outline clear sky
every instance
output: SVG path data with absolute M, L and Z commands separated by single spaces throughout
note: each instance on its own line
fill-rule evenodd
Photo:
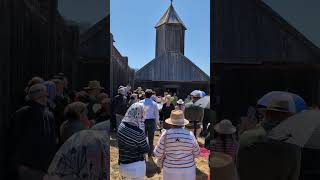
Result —
M 140 68 L 155 58 L 155 46 L 156 32 L 154 27 L 164 13 L 170 5 L 170 0 L 110 0 L 111 26 L 111 32 L 114 36 L 114 44 L 123 56 L 128 56 L 129 64 L 132 68 Z M 210 4 L 209 0 L 173 0 L 173 6 L 187 28 L 185 35 L 185 55 L 207 74 L 210 75 Z

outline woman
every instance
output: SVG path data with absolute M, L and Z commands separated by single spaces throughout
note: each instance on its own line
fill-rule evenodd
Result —
M 162 117 L 163 128 L 166 129 L 170 128 L 169 127 L 164 121 L 170 117 L 171 111 L 175 109 L 174 105 L 172 103 L 172 99 L 171 95 L 167 95 L 165 98 L 165 104 L 163 104 L 163 106 L 160 112 L 160 116 Z
M 139 103 L 135 103 L 128 109 L 123 119 L 118 128 L 118 137 L 119 159 L 119 167 L 121 178 L 131 180 L 131 179 L 138 180 L 143 180 L 146 173 L 146 165 L 144 155 L 149 152 L 149 147 L 147 143 L 145 135 L 142 129 L 139 128 L 139 126 L 143 121 L 143 104 Z
M 177 102 L 177 105 L 175 106 L 175 110 L 180 110 L 184 111 L 185 109 L 184 101 L 181 99 L 180 98 Z
M 214 126 L 215 133 L 214 138 L 214 139 L 210 144 L 210 149 L 213 153 L 216 152 L 220 152 L 225 153 L 229 155 L 233 158 L 233 159 L 236 164 L 237 155 L 239 144 L 236 139 L 236 127 L 233 126 L 230 120 L 225 119 L 220 122 Z
M 138 102 L 138 95 L 136 94 L 132 94 L 130 97 L 128 104 L 130 105 L 128 105 L 130 108 L 131 105 L 137 102 Z
M 80 102 L 75 102 L 68 105 L 65 110 L 65 115 L 66 121 L 61 124 L 60 129 L 61 143 L 63 143 L 70 137 L 75 133 L 82 130 L 89 128 L 89 122 L 87 118 L 87 111 L 86 106 L 84 103 Z
M 188 131 L 183 128 L 189 121 L 185 119 L 183 111 L 179 110 L 173 110 L 171 113 L 170 118 L 166 119 L 166 123 L 170 125 L 170 129 L 163 132 L 154 150 L 154 154 L 160 162 L 163 158 L 163 180 L 196 180 L 196 171 L 195 158 L 200 155 L 200 149 L 196 139 L 192 132 Z

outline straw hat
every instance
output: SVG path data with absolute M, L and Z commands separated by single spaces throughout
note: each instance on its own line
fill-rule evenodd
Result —
M 105 88 L 101 87 L 100 82 L 96 80 L 92 80 L 94 81 L 89 81 L 88 86 L 88 87 L 83 88 L 86 90 L 88 90 L 98 89 L 102 90 Z
M 175 110 L 171 111 L 171 113 L 170 118 L 169 118 L 164 121 L 168 124 L 180 126 L 184 126 L 188 124 L 190 122 L 186 119 L 185 119 L 183 111 L 179 110 Z
M 177 102 L 177 104 L 183 105 L 184 103 L 185 102 L 181 99 L 180 98 Z
M 230 120 L 225 119 L 223 120 L 214 126 L 214 130 L 221 134 L 232 134 L 236 132 L 236 127 L 233 126 Z

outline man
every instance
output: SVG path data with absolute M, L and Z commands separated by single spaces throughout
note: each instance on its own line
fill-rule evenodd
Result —
M 12 135 L 11 135 L 14 140 L 14 163 L 17 171 L 21 179 L 42 179 L 47 170 L 50 163 L 56 151 L 57 145 L 56 139 L 54 118 L 51 112 L 48 111 L 47 104 L 47 96 L 48 96 L 46 87 L 42 84 L 34 84 L 28 91 L 28 96 L 29 100 L 26 106 L 23 107 L 16 111 L 13 116 Z
M 89 97 L 89 102 L 87 107 L 88 109 L 88 119 L 91 120 L 96 119 L 95 114 L 93 110 L 93 105 L 97 103 L 97 96 L 102 92 L 100 91 L 104 89 L 103 86 L 102 88 L 99 81 L 95 80 L 91 81 L 89 81 L 88 86 L 84 88 L 87 92 Z
M 140 103 L 142 103 L 144 107 L 144 113 L 143 118 L 144 116 L 145 133 L 148 138 L 149 148 L 149 152 L 148 154 L 149 158 L 152 157 L 153 153 L 154 145 L 153 147 L 154 136 L 156 129 L 156 125 L 160 126 L 159 116 L 159 112 L 158 107 L 156 102 L 151 99 L 153 92 L 151 89 L 147 89 L 145 92 L 145 99 L 140 101 Z
M 259 179 L 260 180 L 298 180 L 299 176 L 301 156 L 301 148 L 294 145 L 282 142 L 279 140 L 272 140 L 267 137 L 269 132 L 283 121 L 295 113 L 290 111 L 290 96 L 275 96 L 268 105 L 265 112 L 265 118 L 256 128 L 245 131 L 240 137 L 240 146 L 238 156 L 238 170 L 240 179 L 251 180 Z
M 117 131 L 118 121 L 119 121 L 123 118 L 126 113 L 127 109 L 127 99 L 125 95 L 125 91 L 124 87 L 120 87 L 116 96 L 112 99 L 111 106 L 111 131 L 115 132 Z
M 66 96 L 64 96 L 64 82 L 60 79 L 56 79 L 58 78 L 52 80 L 52 82 L 54 82 L 56 86 L 56 94 L 55 103 L 55 107 L 53 110 L 54 115 L 56 122 L 56 129 L 58 137 L 60 137 L 60 133 L 59 128 L 64 121 L 65 121 L 64 114 L 64 110 L 65 108 L 70 102 L 69 98 Z
M 189 120 L 189 124 L 185 127 L 191 131 L 193 131 L 195 136 L 198 137 L 200 133 L 202 128 L 202 124 L 204 116 L 204 108 L 198 107 L 200 106 L 196 106 L 193 104 L 201 98 L 201 94 L 200 91 L 197 91 L 192 97 L 192 101 L 185 104 L 185 118 Z

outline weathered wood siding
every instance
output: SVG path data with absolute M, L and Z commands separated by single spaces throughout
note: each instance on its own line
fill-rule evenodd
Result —
M 185 31 L 181 25 L 167 25 L 167 24 L 161 26 L 157 28 L 156 33 L 156 57 L 158 57 L 167 52 L 175 52 L 179 53 L 184 54 L 184 41 Z
M 106 93 L 110 94 L 110 89 L 111 85 L 110 78 L 111 78 L 110 73 L 110 67 L 111 47 L 110 40 L 111 42 L 110 29 L 110 15 L 98 22 L 85 32 L 81 34 L 80 53 L 81 58 L 77 64 L 78 68 L 76 74 L 78 75 L 77 82 L 77 88 L 80 89 L 88 85 L 88 81 L 94 80 L 98 80 L 105 89 Z
M 153 60 L 142 68 L 136 74 L 136 79 L 138 80 L 167 81 L 172 81 L 170 80 L 179 81 L 209 81 L 209 76 L 206 74 L 199 68 L 187 58 L 180 53 L 168 52 Z
M 297 31 L 285 21 L 275 12 L 260 0 L 212 0 L 213 22 L 213 34 L 212 34 L 214 42 L 213 55 L 214 61 L 219 62 L 239 62 L 243 61 L 250 62 L 296 62 L 315 62 L 319 61 L 314 50 L 313 45 Z
M 9 134 L 4 127 L 11 126 L 10 118 L 13 112 L 20 108 L 24 103 L 24 98 L 25 94 L 24 90 L 29 80 L 36 75 L 41 76 L 47 79 L 51 76 L 59 72 L 65 72 L 66 75 L 72 74 L 72 63 L 77 56 L 78 40 L 77 27 L 67 25 L 58 13 L 56 7 L 53 3 L 57 1 L 23 0 L 0 0 L 0 84 L 0 94 L 1 98 L 0 107 L 0 136 Z M 8 163 L 0 157 L 0 162 L 7 165 Z M 7 179 L 3 177 L 7 172 L 0 174 L 0 179 Z
M 254 106 L 259 98 L 268 92 L 276 90 L 293 92 L 299 94 L 306 100 L 309 105 L 320 103 L 319 89 L 320 69 L 317 65 L 320 59 L 319 53 L 319 49 L 263 2 L 260 0 L 213 0 L 211 3 L 212 14 L 211 12 L 211 26 L 213 33 L 211 36 L 211 66 L 212 70 L 211 79 L 214 93 L 219 97 L 219 104 L 216 106 L 219 119 L 228 118 L 234 121 L 238 122 L 241 116 L 245 116 L 250 105 Z

